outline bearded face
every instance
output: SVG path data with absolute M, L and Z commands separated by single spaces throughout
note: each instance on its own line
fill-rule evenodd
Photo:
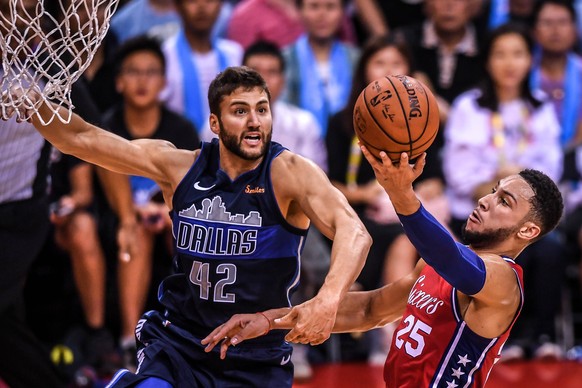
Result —
M 218 133 L 219 138 L 226 148 L 231 152 L 242 159 L 250 161 L 254 161 L 263 157 L 266 153 L 270 143 L 272 134 L 271 132 L 263 133 L 258 129 L 251 129 L 242 133 L 242 134 L 238 136 L 234 133 L 228 131 L 223 124 L 219 117 L 218 119 L 218 123 L 220 130 L 219 135 Z M 243 142 L 246 137 L 252 137 L 254 136 L 259 137 L 263 140 L 262 145 L 259 150 L 251 150 L 243 148 Z
M 475 249 L 491 247 L 505 240 L 510 236 L 518 231 L 519 227 L 512 227 L 497 229 L 486 229 L 482 231 L 470 231 L 465 227 L 462 228 L 462 235 L 463 241 Z

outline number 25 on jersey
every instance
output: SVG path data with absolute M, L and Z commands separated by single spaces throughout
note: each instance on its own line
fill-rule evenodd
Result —
M 430 326 L 418 319 L 412 315 L 408 315 L 404 320 L 405 327 L 397 331 L 395 341 L 395 346 L 400 350 L 404 344 L 405 352 L 412 357 L 417 357 L 422 354 L 425 344 L 425 337 L 431 333 L 432 329 Z

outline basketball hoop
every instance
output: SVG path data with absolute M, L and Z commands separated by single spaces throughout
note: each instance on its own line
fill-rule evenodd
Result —
M 46 125 L 56 117 L 63 123 L 68 123 L 72 117 L 71 86 L 85 71 L 106 34 L 109 27 L 109 21 L 117 6 L 119 0 L 60 0 L 56 1 L 30 0 L 0 0 L 0 50 L 2 61 L 0 92 L 21 87 L 25 92 L 14 97 L 7 93 L 8 99 L 1 103 L 1 119 L 8 119 L 6 112 L 8 108 L 26 107 L 29 113 L 20 119 L 27 120 L 38 111 L 38 107 L 44 102 L 52 101 L 53 114 L 48 121 L 40 120 Z M 41 95 L 43 100 L 33 105 L 27 95 L 29 90 L 37 90 Z M 60 108 L 66 108 L 66 115 Z M 51 5 L 55 9 L 47 9 Z

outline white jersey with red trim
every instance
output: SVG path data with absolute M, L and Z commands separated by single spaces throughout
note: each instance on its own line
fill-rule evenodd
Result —
M 429 264 L 422 270 L 409 295 L 407 307 L 401 321 L 394 334 L 389 354 L 384 369 L 384 377 L 387 387 L 443 387 L 448 388 L 483 387 L 494 364 L 499 358 L 502 346 L 506 341 L 523 304 L 523 275 L 521 267 L 509 258 L 504 258 L 515 272 L 519 285 L 521 296 L 521 303 L 509 328 L 498 338 L 485 338 L 473 332 L 463 319 L 459 306 L 457 290 L 442 278 Z

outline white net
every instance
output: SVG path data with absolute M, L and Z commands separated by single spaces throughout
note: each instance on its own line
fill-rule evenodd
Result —
M 33 89 L 39 91 L 45 101 L 52 101 L 53 115 L 45 124 L 50 123 L 55 117 L 67 124 L 72 116 L 71 89 L 72 85 L 85 71 L 106 34 L 109 27 L 109 21 L 117 6 L 119 0 L 0 0 L 0 51 L 2 59 L 2 69 L 0 90 L 5 91 L 14 88 L 21 88 L 25 91 L 15 96 L 7 94 L 8 99 L 2 102 L 2 118 L 7 119 L 8 108 L 27 108 L 27 117 L 19 117 L 27 120 L 36 112 L 36 108 L 42 101 L 33 106 L 28 98 L 26 91 Z

